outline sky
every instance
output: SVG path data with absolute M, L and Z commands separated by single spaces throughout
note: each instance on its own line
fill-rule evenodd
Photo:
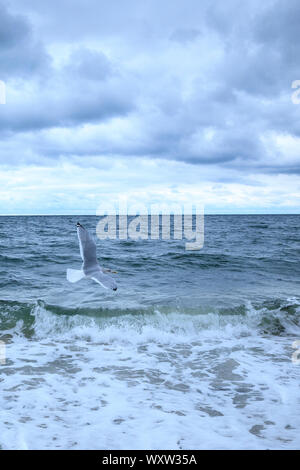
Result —
M 95 214 L 99 205 L 123 198 L 144 203 L 202 203 L 205 213 L 300 213 L 300 105 L 292 101 L 292 83 L 300 78 L 300 0 L 219 0 L 109 0 L 10 0 L 0 0 L 0 79 L 6 86 L 6 104 L 0 104 L 0 214 Z

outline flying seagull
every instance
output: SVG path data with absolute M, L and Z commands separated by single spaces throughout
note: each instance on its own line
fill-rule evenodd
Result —
M 104 271 L 100 266 L 97 260 L 96 253 L 96 244 L 94 240 L 88 231 L 87 231 L 78 221 L 76 225 L 77 229 L 77 233 L 79 241 L 80 252 L 83 262 L 81 270 L 67 269 L 67 280 L 73 283 L 78 281 L 83 278 L 90 278 L 92 279 L 107 289 L 117 290 L 117 285 L 115 281 L 109 276 L 104 272 L 115 272 L 108 269 Z

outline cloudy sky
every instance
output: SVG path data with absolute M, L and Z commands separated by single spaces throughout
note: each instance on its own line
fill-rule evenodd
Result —
M 300 105 L 292 103 L 292 82 L 300 79 L 300 0 L 219 0 L 125 0 L 0 0 L 0 78 L 6 85 L 6 104 L 0 104 L 0 214 L 95 213 L 99 204 L 125 195 L 140 202 L 179 202 L 202 201 L 206 213 L 300 213 Z

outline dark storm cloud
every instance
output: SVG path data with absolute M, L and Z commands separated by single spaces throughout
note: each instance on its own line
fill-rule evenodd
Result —
M 49 69 L 47 77 L 43 77 L 43 81 L 37 83 L 33 91 L 29 94 L 24 94 L 22 98 L 15 103 L 10 103 L 1 109 L 0 118 L 0 133 L 15 132 L 22 132 L 45 129 L 55 127 L 67 127 L 102 121 L 112 117 L 127 114 L 132 108 L 131 91 L 128 87 L 125 94 L 117 74 L 114 70 L 108 58 L 103 53 L 92 51 L 82 47 L 74 50 L 69 59 L 59 72 Z M 107 80 L 110 76 L 111 80 Z
M 47 54 L 42 44 L 34 37 L 31 26 L 27 19 L 22 15 L 15 15 L 10 13 L 4 4 L 0 3 L 0 77 L 3 79 L 31 77 L 36 74 L 41 73 L 50 66 L 50 58 Z
M 82 90 L 70 89 L 70 93 L 58 99 L 45 97 L 41 101 L 33 99 L 31 103 L 28 102 L 20 105 L 8 106 L 0 113 L 0 128 L 2 133 L 13 132 L 22 132 L 40 130 L 55 127 L 67 127 L 102 121 L 111 117 L 125 114 L 130 111 L 130 103 L 126 102 L 126 97 L 113 92 L 113 91 L 89 93 Z
M 271 6 L 271 7 L 264 11 L 262 15 L 258 19 L 253 28 L 253 32 L 257 40 L 263 43 L 269 44 L 275 47 L 279 46 L 285 49 L 287 53 L 295 47 L 299 47 L 300 35 L 300 30 L 299 26 L 300 16 L 300 4 L 298 0 L 289 0 L 288 2 L 278 1 L 274 1 Z
M 41 156 L 54 158 L 62 156 L 108 155 L 121 157 L 137 156 L 178 160 L 197 165 L 205 164 L 264 172 L 285 171 L 298 173 L 298 165 L 294 162 L 281 164 L 279 158 L 271 164 L 262 136 L 278 133 L 300 136 L 300 108 L 292 104 L 290 98 L 292 81 L 300 78 L 298 47 L 300 39 L 300 6 L 298 1 L 249 0 L 242 3 L 236 0 L 208 2 L 141 1 L 115 2 L 67 0 L 60 1 L 59 12 L 56 3 L 51 1 L 16 0 L 11 2 L 11 9 L 0 8 L 2 27 L 0 34 L 0 79 L 24 78 L 25 94 L 0 110 L 0 131 L 5 139 L 13 139 L 15 134 L 57 128 L 74 128 L 74 132 L 85 124 L 103 123 L 113 118 L 128 119 L 125 127 L 118 128 L 83 139 L 72 139 L 65 144 L 64 139 L 56 141 L 52 135 L 41 134 L 30 141 L 31 147 Z
M 5 50 L 6 48 L 10 48 L 20 44 L 20 42 L 29 38 L 31 31 L 29 25 L 24 17 L 20 15 L 13 15 L 9 14 L 4 5 L 0 5 L 0 16 L 1 20 L 0 39 L 0 46 L 1 50 Z

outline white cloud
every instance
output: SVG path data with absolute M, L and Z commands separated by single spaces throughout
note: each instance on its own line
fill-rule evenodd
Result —
M 227 171 L 228 182 L 216 183 L 216 176 L 210 167 L 202 167 L 201 174 L 192 170 L 191 165 L 180 162 L 134 158 L 127 162 L 122 159 L 114 158 L 108 166 L 106 158 L 96 159 L 90 158 L 87 167 L 71 164 L 67 160 L 51 166 L 36 166 L 4 167 L 0 176 L 0 199 L 2 203 L 2 214 L 43 214 L 47 213 L 54 214 L 95 214 L 99 205 L 116 201 L 125 196 L 129 201 L 137 201 L 148 205 L 159 202 L 170 204 L 174 203 L 203 204 L 206 213 L 233 213 L 264 212 L 295 212 L 300 202 L 300 193 L 299 180 L 295 175 L 265 176 L 250 175 L 249 180 L 253 184 L 233 182 L 237 179 L 235 172 Z

